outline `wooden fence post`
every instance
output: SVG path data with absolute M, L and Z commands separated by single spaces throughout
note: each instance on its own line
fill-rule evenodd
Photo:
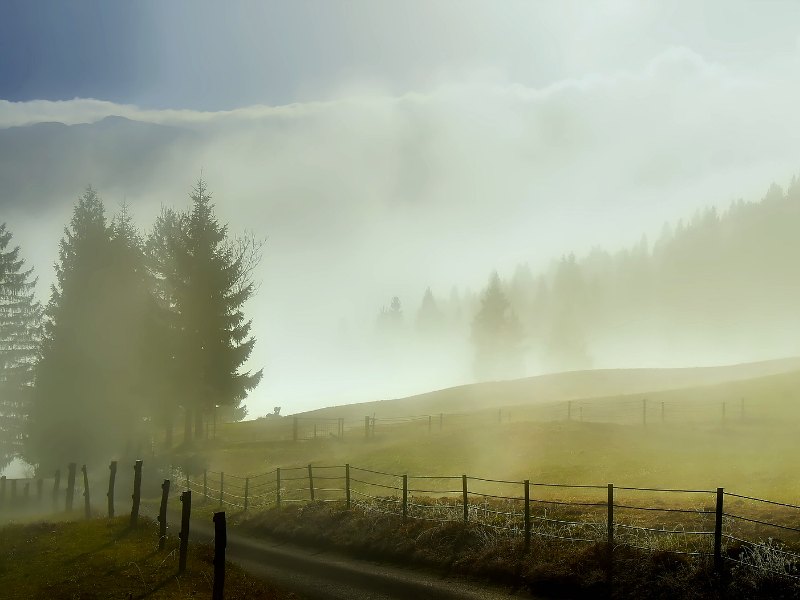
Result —
M 87 469 L 84 463 L 81 470 L 83 475 L 84 491 L 85 519 L 90 519 L 91 517 L 90 490 L 89 487 L 88 474 Z
M 136 460 L 134 466 L 134 482 L 132 498 L 132 508 L 130 520 L 130 527 L 135 528 L 138 523 L 139 510 L 141 497 L 141 492 L 142 460 Z
M 463 518 L 465 525 L 468 521 L 468 496 L 467 477 L 464 473 L 462 476 L 463 508 Z
M 314 439 L 318 438 L 317 437 L 317 425 L 318 424 L 314 423 L 313 436 Z
M 345 482 L 346 488 L 345 486 L 346 498 L 346 508 L 349 510 L 351 507 L 351 490 L 350 469 L 350 465 L 346 463 L 345 468 Z
M 207 502 L 209 498 L 208 493 L 207 472 L 208 471 L 204 469 L 203 476 L 203 490 L 204 502 Z
M 58 496 L 60 484 L 60 469 L 56 469 L 54 476 L 53 495 L 53 507 L 54 511 L 58 509 Z
M 115 515 L 114 499 L 115 493 L 115 483 L 118 461 L 111 461 L 109 467 L 109 482 L 107 494 L 108 517 L 112 519 Z
M 408 485 L 408 478 L 406 473 L 402 477 L 402 483 L 403 487 L 402 492 L 402 512 L 403 520 L 406 521 L 407 519 Z
M 607 578 L 609 590 L 611 590 L 613 583 L 613 565 L 614 543 L 614 488 L 613 484 L 608 484 L 607 488 L 608 492 L 607 503 L 607 558 L 608 562 L 607 569 Z
M 73 505 L 74 493 L 74 489 L 76 473 L 76 463 L 69 463 L 68 468 L 68 475 L 66 495 L 66 508 L 67 512 L 72 511 Z
M 716 499 L 715 524 L 714 537 L 714 567 L 715 573 L 720 574 L 722 570 L 722 537 L 723 515 L 723 511 L 724 489 L 720 487 L 721 488 L 717 488 Z
M 162 484 L 162 494 L 158 518 L 159 526 L 159 549 L 163 550 L 165 546 L 167 525 L 167 506 L 170 487 L 170 479 L 165 479 Z
M 214 576 L 212 594 L 212 600 L 223 600 L 225 573 L 225 557 L 227 540 L 225 512 L 218 512 L 214 514 L 213 519 L 215 529 L 214 548 L 214 557 L 213 561 L 214 569 Z
M 281 507 L 281 470 L 278 466 L 276 469 L 276 507 L 279 508 Z
M 223 494 L 224 492 L 224 472 L 220 472 L 220 480 L 219 501 L 219 506 L 222 507 L 224 502 Z
M 525 507 L 524 518 L 525 540 L 525 549 L 527 552 L 530 548 L 531 536 L 530 499 L 530 480 L 524 480 L 524 497 Z
M 181 523 L 181 530 L 179 534 L 180 543 L 179 546 L 179 573 L 183 573 L 186 568 L 187 554 L 188 550 L 189 532 L 191 508 L 191 490 L 186 490 L 181 495 L 182 508 Z
M 244 503 L 243 510 L 246 511 L 248 510 L 248 506 L 249 486 L 249 477 L 245 477 L 244 499 Z
M 432 429 L 432 417 L 430 414 L 428 417 L 428 433 L 431 433 Z
M 310 500 L 313 501 L 315 500 L 315 494 L 313 478 L 312 466 L 310 463 L 308 466 L 308 473 L 310 496 Z

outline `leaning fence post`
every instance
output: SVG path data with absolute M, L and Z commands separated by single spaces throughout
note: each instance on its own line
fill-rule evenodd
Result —
M 614 488 L 613 484 L 608 484 L 607 513 L 607 549 L 608 571 L 608 583 L 610 589 L 613 581 L 613 561 L 614 539 Z
M 76 463 L 69 463 L 68 468 L 68 477 L 66 495 L 66 509 L 68 512 L 72 510 L 73 506 L 74 490 L 75 481 L 76 473 Z
M 189 535 L 189 531 L 191 508 L 191 490 L 186 490 L 181 495 L 182 508 L 181 523 L 181 530 L 179 534 L 180 543 L 179 548 L 179 573 L 185 572 L 187 557 Z
M 350 469 L 350 465 L 346 463 L 345 468 L 345 482 L 346 488 L 345 486 L 346 498 L 346 508 L 349 509 L 351 508 L 351 490 Z
M 312 466 L 310 463 L 308 466 L 308 475 L 309 483 L 310 497 L 311 501 L 315 501 L 315 495 L 313 477 Z
M 132 497 L 133 502 L 130 520 L 130 527 L 136 527 L 138 523 L 139 510 L 141 497 L 142 460 L 136 460 L 134 467 L 134 485 Z
M 468 521 L 468 498 L 467 477 L 464 473 L 462 476 L 463 506 L 463 518 L 465 525 Z
M 276 469 L 276 507 L 279 508 L 281 507 L 281 470 L 278 466 Z
M 167 524 L 167 505 L 170 486 L 170 479 L 165 479 L 162 484 L 162 494 L 158 518 L 159 526 L 159 548 L 161 551 L 165 547 Z
M 402 477 L 402 487 L 403 485 L 402 494 L 402 513 L 404 522 L 407 518 L 407 513 L 408 491 L 408 478 L 406 473 Z
M 531 536 L 530 501 L 530 480 L 524 480 L 524 500 L 525 504 L 524 511 L 525 547 L 526 552 L 530 548 Z
M 225 556 L 227 540 L 225 512 L 218 512 L 214 514 L 213 519 L 215 529 L 214 548 L 214 557 L 213 561 L 214 569 L 214 576 L 212 594 L 212 600 L 223 600 L 225 572 Z
M 220 480 L 219 501 L 219 506 L 222 507 L 224 501 L 223 497 L 224 489 L 224 472 L 220 472 Z
M 716 497 L 715 525 L 714 536 L 714 571 L 718 574 L 722 571 L 722 537 L 723 515 L 723 509 L 724 489 L 720 487 L 721 488 L 717 488 Z
M 58 496 L 60 484 L 60 469 L 57 469 L 54 475 L 53 496 L 53 509 L 56 510 L 58 509 Z
M 249 477 L 245 477 L 244 499 L 244 503 L 243 510 L 246 511 L 248 510 L 248 506 L 249 484 Z
M 91 515 L 90 494 L 87 469 L 84 463 L 81 470 L 83 475 L 84 491 L 85 519 L 90 519 Z
M 110 472 L 109 477 L 109 482 L 107 494 L 108 512 L 108 517 L 113 518 L 115 514 L 114 505 L 114 495 L 115 481 L 117 469 L 117 461 L 111 461 L 109 468 Z

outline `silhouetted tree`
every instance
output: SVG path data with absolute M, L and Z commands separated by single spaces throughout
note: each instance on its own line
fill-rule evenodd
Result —
M 76 205 L 59 247 L 59 260 L 56 265 L 56 279 L 46 311 L 45 328 L 41 359 L 36 368 L 36 384 L 30 422 L 30 438 L 26 452 L 30 461 L 48 469 L 68 456 L 75 461 L 88 461 L 99 455 L 111 453 L 127 441 L 140 423 L 141 409 L 130 401 L 131 376 L 136 370 L 128 361 L 139 347 L 136 341 L 125 338 L 135 328 L 125 295 L 130 288 L 123 282 L 120 247 L 127 243 L 129 223 L 125 217 L 116 231 L 107 225 L 103 202 L 93 189 L 88 188 Z
M 472 323 L 472 340 L 475 347 L 475 374 L 479 380 L 507 378 L 518 376 L 522 373 L 522 333 L 520 324 L 503 290 L 499 275 L 495 271 L 490 277 L 488 285 L 481 299 L 481 306 Z
M 220 405 L 233 420 L 239 420 L 247 414 L 241 403 L 262 378 L 262 372 L 241 372 L 241 368 L 252 352 L 256 340 L 250 336 L 251 321 L 244 318 L 243 305 L 254 294 L 255 286 L 250 275 L 260 255 L 260 244 L 249 238 L 229 239 L 227 225 L 219 224 L 205 183 L 201 178 L 191 192 L 192 207 L 187 214 L 178 218 L 168 231 L 174 238 L 168 242 L 174 266 L 160 275 L 167 282 L 173 302 L 172 308 L 177 324 L 176 362 L 185 410 L 185 439 L 190 440 L 193 418 L 195 437 L 201 437 L 203 430 L 204 416 Z
M 418 330 L 424 335 L 435 336 L 441 334 L 444 322 L 444 318 L 442 313 L 438 306 L 430 288 L 428 286 L 423 297 L 420 308 L 417 314 L 416 325 Z
M 24 268 L 25 263 L 20 254 L 20 247 L 9 247 L 12 237 L 5 224 L 0 224 L 0 470 L 16 456 L 22 453 L 25 434 L 25 425 L 30 409 L 33 380 L 33 369 L 38 353 L 42 308 L 34 299 L 34 288 L 37 280 L 32 277 L 33 270 Z

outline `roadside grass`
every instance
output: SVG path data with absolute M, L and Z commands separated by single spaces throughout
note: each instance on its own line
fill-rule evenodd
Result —
M 347 511 L 342 504 L 317 502 L 256 513 L 241 523 L 240 530 L 255 536 L 264 535 L 339 550 L 361 558 L 385 560 L 400 564 L 423 565 L 528 590 L 549 597 L 595 598 L 608 596 L 608 552 L 605 543 L 570 542 L 534 535 L 526 552 L 522 536 L 510 536 L 481 524 L 407 520 L 360 506 Z M 772 572 L 731 563 L 720 580 L 714 575 L 709 559 L 673 554 L 668 543 L 661 550 L 645 551 L 620 545 L 614 550 L 613 598 L 626 599 L 644 598 L 667 599 L 729 598 L 734 599 L 800 598 L 800 587 L 795 579 L 781 575 L 793 571 L 780 556 L 781 546 L 766 544 L 754 552 L 740 548 L 729 548 L 730 555 L 745 558 L 754 566 L 769 566 Z
M 213 578 L 213 548 L 206 545 L 190 545 L 186 572 L 178 575 L 178 541 L 174 538 L 167 539 L 165 550 L 158 551 L 158 528 L 155 522 L 142 517 L 136 529 L 129 529 L 127 516 L 113 519 L 96 519 L 72 522 L 53 521 L 5 525 L 0 530 L 0 597 L 11 599 L 45 598 L 49 600 L 72 599 L 141 598 L 170 600 L 210 596 Z M 292 597 L 245 573 L 230 562 L 226 568 L 225 597 L 229 599 L 249 599 L 278 600 Z

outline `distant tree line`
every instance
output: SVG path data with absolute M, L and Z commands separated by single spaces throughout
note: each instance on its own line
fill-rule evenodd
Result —
M 759 339 L 790 339 L 789 328 L 800 343 L 800 277 L 797 264 L 800 250 L 800 180 L 793 178 L 786 191 L 773 184 L 759 202 L 735 201 L 724 212 L 711 207 L 697 212 L 692 219 L 665 226 L 653 244 L 644 237 L 637 243 L 613 254 L 598 247 L 579 260 L 572 253 L 552 263 L 546 271 L 534 274 L 527 264 L 519 265 L 507 281 L 493 271 L 485 288 L 478 294 L 453 288 L 448 298 L 437 300 L 427 288 L 415 317 L 405 328 L 421 339 L 445 335 L 472 343 L 474 361 L 471 368 L 478 381 L 526 375 L 525 358 L 544 370 L 555 371 L 591 368 L 609 345 L 640 349 L 659 344 L 673 351 L 689 345 L 754 347 Z M 399 297 L 379 313 L 378 332 L 383 336 L 402 328 L 402 311 Z M 786 352 L 800 350 L 799 342 Z
M 144 236 L 134 223 L 126 206 L 108 222 L 103 201 L 91 187 L 79 198 L 61 241 L 50 299 L 44 310 L 34 301 L 32 272 L 25 267 L 4 226 L 0 232 L 0 466 L 17 454 L 43 469 L 62 462 L 64 455 L 78 461 L 122 451 L 124 446 L 140 442 L 155 427 L 164 432 L 163 444 L 173 446 L 173 426 L 182 419 L 184 443 L 204 434 L 204 419 L 220 406 L 238 420 L 247 413 L 241 403 L 263 374 L 241 371 L 255 344 L 242 306 L 256 291 L 251 272 L 260 258 L 261 244 L 252 237 L 230 237 L 226 226 L 218 221 L 205 183 L 201 179 L 192 190 L 190 207 L 183 211 L 164 208 L 150 231 Z

